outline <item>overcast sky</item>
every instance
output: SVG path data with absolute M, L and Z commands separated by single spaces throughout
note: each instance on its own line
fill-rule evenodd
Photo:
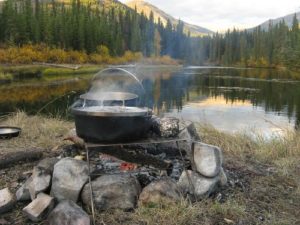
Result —
M 300 10 L 300 0 L 148 0 L 146 1 L 156 6 L 172 16 L 193 24 L 205 27 L 214 31 L 223 31 L 226 29 L 235 27 L 238 28 L 249 28 L 257 25 L 271 18 L 276 18 L 290 14 Z M 121 0 L 121 2 L 125 2 L 128 0 Z

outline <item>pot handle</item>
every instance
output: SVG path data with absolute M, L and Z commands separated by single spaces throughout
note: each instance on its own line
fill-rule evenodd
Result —
M 139 84 L 145 94 L 145 90 L 142 84 L 138 78 L 132 73 L 127 70 L 126 70 L 122 68 L 117 67 L 115 68 L 107 68 L 100 71 L 96 74 L 94 76 L 92 79 L 92 82 L 96 80 L 96 79 L 100 74 L 100 77 L 102 73 L 110 70 L 118 70 L 124 72 L 129 75 L 130 75 L 131 79 L 132 78 Z

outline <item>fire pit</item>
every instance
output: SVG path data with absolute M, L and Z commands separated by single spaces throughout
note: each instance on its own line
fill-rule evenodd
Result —
M 144 90 L 142 85 L 134 75 L 125 70 L 117 68 L 113 68 L 109 69 L 106 69 L 98 73 L 94 78 L 90 90 L 86 93 L 80 96 L 79 100 L 73 104 L 71 110 L 75 118 L 75 123 L 77 134 L 80 137 L 89 142 L 103 143 L 120 142 L 126 142 L 140 139 L 146 135 L 151 125 L 150 121 L 152 114 L 151 109 L 142 106 L 138 93 L 140 93 Z M 130 91 L 136 92 L 132 94 Z

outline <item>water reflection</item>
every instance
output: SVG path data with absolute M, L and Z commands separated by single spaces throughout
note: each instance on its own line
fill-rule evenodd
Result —
M 277 131 L 288 127 L 299 126 L 300 116 L 300 82 L 289 79 L 292 76 L 288 74 L 281 74 L 277 71 L 267 70 L 250 70 L 218 69 L 198 69 L 193 71 L 174 73 L 166 79 L 167 76 L 163 73 L 157 73 L 152 82 L 152 85 L 146 85 L 149 94 L 148 99 L 150 108 L 152 106 L 157 114 L 161 114 L 174 115 L 195 121 L 208 122 L 212 124 L 216 127 L 223 130 L 237 130 L 248 127 L 258 127 L 264 134 L 266 131 Z
M 251 69 L 215 68 L 197 68 L 170 70 L 166 68 L 140 68 L 133 70 L 142 82 L 146 92 L 142 100 L 147 106 L 153 108 L 156 115 L 173 115 L 197 121 L 208 122 L 221 130 L 238 130 L 256 127 L 264 131 L 277 131 L 287 127 L 298 127 L 300 123 L 300 83 L 297 79 L 300 74 L 283 71 L 263 69 L 259 70 Z M 9 112 L 21 109 L 33 114 L 46 105 L 42 113 L 68 115 L 66 109 L 76 98 L 88 88 L 88 79 L 71 79 L 67 81 L 59 81 L 41 85 L 37 83 L 23 84 L 13 84 L 9 86 L 0 86 L 0 112 Z M 69 93 L 74 90 L 77 93 Z

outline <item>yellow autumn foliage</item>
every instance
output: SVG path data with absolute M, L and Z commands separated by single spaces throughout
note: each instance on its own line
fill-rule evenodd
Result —
M 86 63 L 97 64 L 121 64 L 132 63 L 142 61 L 140 62 L 159 64 L 177 64 L 179 63 L 168 56 L 157 57 L 153 57 L 144 59 L 141 52 L 136 52 L 126 51 L 123 56 L 119 57 L 113 57 L 109 54 L 109 50 L 106 46 L 102 45 L 98 46 L 95 53 L 89 54 L 83 51 L 67 50 L 56 48 L 51 48 L 44 44 L 40 44 L 34 45 L 28 44 L 21 47 L 12 47 L 0 48 L 0 64 L 30 64 L 38 62 L 54 63 L 61 64 L 65 63 L 68 64 L 82 64 Z

